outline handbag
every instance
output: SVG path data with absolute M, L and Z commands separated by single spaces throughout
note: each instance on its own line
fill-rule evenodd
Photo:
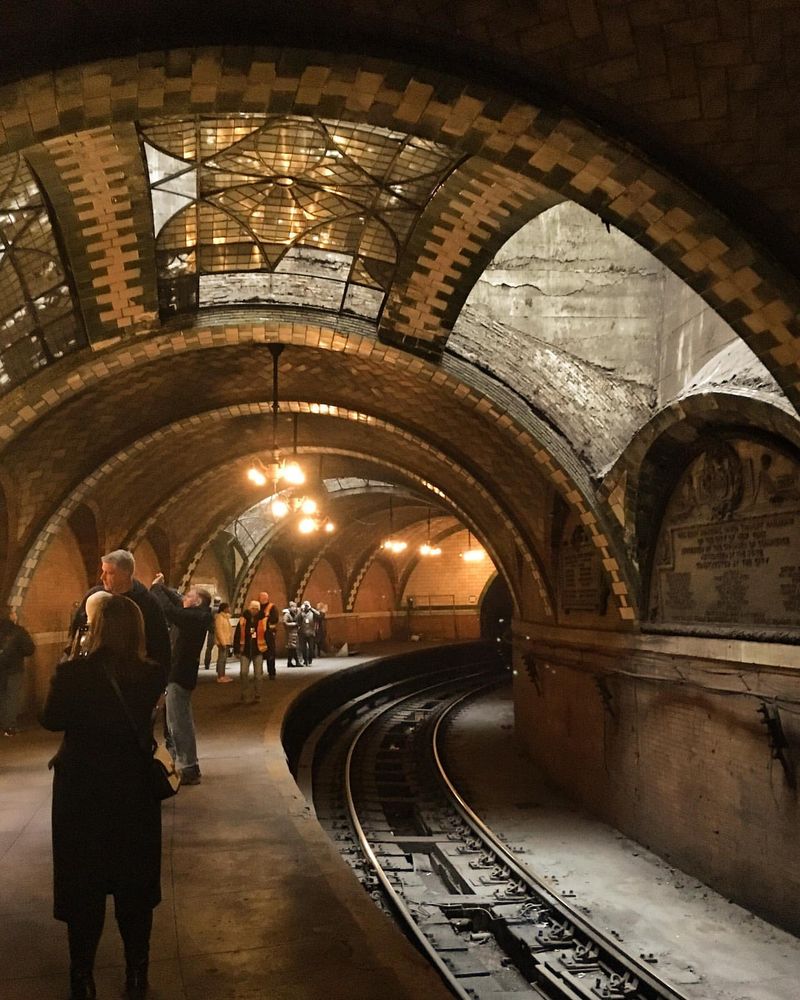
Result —
M 106 675 L 120 702 L 141 749 L 148 769 L 148 782 L 154 798 L 160 801 L 174 796 L 180 788 L 181 779 L 173 758 L 166 747 L 159 744 L 152 735 L 152 724 L 155 718 L 156 709 L 151 718 L 151 736 L 148 747 L 142 742 L 136 725 L 114 675 L 106 668 Z

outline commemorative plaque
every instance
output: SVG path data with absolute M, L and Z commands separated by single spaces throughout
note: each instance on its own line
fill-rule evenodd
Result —
M 598 551 L 591 538 L 582 525 L 573 525 L 565 534 L 560 550 L 560 603 L 563 611 L 580 611 L 603 612 L 605 608 L 607 593 L 604 583 L 601 563 Z
M 682 476 L 669 502 L 660 531 L 651 589 L 652 618 L 663 623 L 692 623 L 768 631 L 779 630 L 800 635 L 800 465 L 789 456 L 759 443 L 740 440 L 718 443 L 697 457 Z

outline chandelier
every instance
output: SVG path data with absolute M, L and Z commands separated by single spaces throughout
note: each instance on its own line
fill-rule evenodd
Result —
M 460 553 L 462 559 L 466 562 L 477 562 L 482 561 L 485 557 L 485 552 L 483 548 L 472 548 L 472 539 L 471 532 L 468 528 L 468 548 Z
M 419 554 L 424 557 L 429 557 L 440 556 L 442 552 L 441 547 L 437 546 L 431 544 L 431 509 L 428 507 L 427 524 L 427 538 L 426 542 L 419 546 Z
M 306 476 L 297 460 L 298 418 L 296 413 L 293 420 L 293 450 L 291 459 L 287 460 L 283 458 L 277 444 L 277 425 L 279 408 L 278 371 L 278 360 L 285 345 L 271 342 L 268 346 L 273 359 L 272 404 L 272 438 L 271 461 L 266 463 L 256 458 L 247 473 L 248 479 L 259 487 L 271 483 L 273 496 L 270 508 L 273 518 L 278 521 L 295 514 L 301 515 L 297 528 L 303 534 L 311 534 L 320 530 L 330 534 L 336 529 L 334 523 L 321 514 L 317 500 L 297 489 L 306 482 Z M 320 483 L 322 478 L 320 469 Z
M 394 537 L 393 512 L 393 505 L 392 494 L 389 494 L 389 537 L 384 540 L 381 547 L 393 555 L 398 555 L 407 549 L 407 542 Z

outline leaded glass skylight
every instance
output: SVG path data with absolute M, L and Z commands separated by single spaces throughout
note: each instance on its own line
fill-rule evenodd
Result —
M 140 124 L 150 179 L 162 315 L 182 313 L 207 306 L 248 303 L 305 306 L 376 319 L 395 274 L 403 246 L 426 202 L 456 162 L 452 151 L 438 144 L 383 128 L 295 116 L 241 116 L 200 117 L 190 120 L 160 120 Z
M 0 393 L 4 393 L 42 367 L 85 344 L 86 340 L 76 320 L 71 296 L 42 195 L 23 157 L 16 153 L 0 158 Z

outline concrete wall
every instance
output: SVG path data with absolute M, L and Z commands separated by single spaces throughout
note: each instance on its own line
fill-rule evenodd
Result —
M 689 385 L 694 375 L 726 345 L 738 339 L 725 321 L 705 304 L 697 294 L 671 272 L 664 269 L 662 292 L 663 323 L 658 345 L 657 403 L 660 407 L 677 396 Z M 755 361 L 755 356 L 741 340 L 742 349 Z
M 728 325 L 690 288 L 649 253 L 616 229 L 608 230 L 599 218 L 574 203 L 566 202 L 546 211 L 521 230 L 501 248 L 467 300 L 469 305 L 484 312 L 497 321 L 540 339 L 617 377 L 657 389 L 653 402 L 660 405 L 679 394 L 709 359 L 737 337 Z
M 798 798 L 779 761 L 773 758 L 759 708 L 763 700 L 798 703 L 800 680 L 794 647 L 673 637 L 628 637 L 528 626 L 529 642 L 518 634 L 515 651 L 516 734 L 522 746 L 536 759 L 552 782 L 568 790 L 586 808 L 690 874 L 794 933 L 800 932 L 800 852 L 797 848 Z M 789 773 L 796 781 L 800 759 L 800 720 L 790 705 L 780 714 L 793 759 Z
M 494 318 L 624 378 L 646 385 L 652 385 L 657 375 L 657 356 L 652 349 L 661 331 L 664 267 L 650 254 L 616 229 L 607 230 L 600 218 L 567 201 L 547 211 L 523 228 L 502 247 L 468 298 L 469 304 L 490 313 Z

